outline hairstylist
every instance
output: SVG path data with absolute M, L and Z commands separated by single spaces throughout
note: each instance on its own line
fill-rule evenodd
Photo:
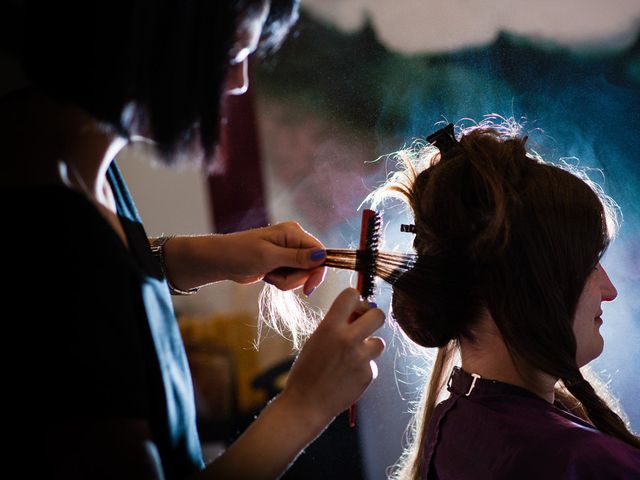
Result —
M 11 54 L 19 60 L 30 85 L 0 97 L 0 197 L 5 208 L 1 248 L 10 261 L 3 266 L 3 290 L 20 311 L 5 323 L 4 337 L 20 348 L 3 350 L 2 365 L 9 405 L 4 408 L 17 422 L 7 430 L 9 470 L 39 478 L 100 479 L 275 478 L 343 410 L 360 397 L 373 377 L 370 361 L 380 355 L 385 344 L 371 334 L 383 324 L 383 313 L 362 303 L 355 289 L 340 294 L 292 368 L 286 389 L 270 403 L 250 427 L 224 454 L 205 468 L 200 450 L 190 376 L 169 293 L 189 293 L 204 284 L 227 279 L 244 284 L 266 279 L 281 289 L 303 288 L 308 293 L 322 281 L 324 249 L 320 242 L 292 222 L 236 234 L 149 240 L 114 159 L 122 148 L 138 138 L 154 141 L 160 156 L 168 165 L 185 158 L 208 162 L 216 147 L 221 95 L 246 90 L 247 58 L 255 51 L 276 48 L 297 16 L 297 1 L 114 0 L 107 2 L 25 0 L 5 5 L 16 22 L 3 35 L 16 39 Z M 295 269 L 287 275 L 273 273 L 282 266 Z M 347 323 L 353 311 L 361 316 L 359 322 Z

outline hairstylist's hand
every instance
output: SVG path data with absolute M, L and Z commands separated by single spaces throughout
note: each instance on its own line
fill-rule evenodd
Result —
M 222 256 L 229 279 L 244 284 L 253 283 L 263 279 L 282 290 L 288 290 L 303 286 L 304 293 L 308 295 L 323 281 L 327 269 L 321 265 L 327 255 L 322 243 L 303 229 L 295 222 L 285 222 L 268 227 L 225 235 L 224 240 L 227 254 Z
M 347 408 L 362 395 L 374 376 L 373 359 L 379 356 L 384 348 L 383 340 L 369 336 L 384 323 L 384 316 L 381 311 L 361 301 L 357 290 L 349 289 L 340 294 L 324 319 L 306 344 L 292 368 L 284 391 L 274 398 L 237 440 L 205 470 L 205 475 L 198 478 L 228 478 L 268 480 L 278 478 L 306 446 L 315 439 L 340 412 Z M 360 316 L 356 321 L 350 324 L 348 319 L 353 312 Z
M 311 421 L 326 424 L 360 398 L 377 373 L 377 368 L 373 360 L 383 353 L 385 345 L 382 339 L 371 335 L 383 325 L 385 316 L 381 310 L 369 307 L 368 303 L 361 301 L 359 293 L 354 289 L 346 289 L 338 296 L 324 319 L 306 343 L 291 370 L 286 387 L 280 396 L 293 408 L 308 409 L 307 416 Z M 350 315 L 355 312 L 360 318 L 349 324 Z
M 231 280 L 244 284 L 254 283 L 263 279 L 282 290 L 288 290 L 304 286 L 304 293 L 308 295 L 323 281 L 326 270 L 322 265 L 326 256 L 325 249 L 321 242 L 304 230 L 296 222 L 284 222 L 272 226 L 224 235 L 180 236 L 173 238 L 164 245 L 164 256 L 168 277 L 172 284 L 186 290 L 222 280 Z

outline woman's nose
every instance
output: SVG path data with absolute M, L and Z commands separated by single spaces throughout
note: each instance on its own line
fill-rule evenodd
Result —
M 241 95 L 247 92 L 248 86 L 248 60 L 246 59 L 239 63 L 230 66 L 227 73 L 227 82 L 225 90 L 225 93 L 229 95 Z
M 610 279 L 606 271 L 602 267 L 602 282 L 601 286 L 602 296 L 603 301 L 611 301 L 615 299 L 618 294 L 617 290 Z

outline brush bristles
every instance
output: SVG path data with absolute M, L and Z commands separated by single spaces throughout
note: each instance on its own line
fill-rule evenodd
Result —
M 354 270 L 371 276 L 371 285 L 375 276 L 379 277 L 389 284 L 395 284 L 402 275 L 415 267 L 417 259 L 417 254 L 402 254 L 387 252 L 376 251 L 375 256 L 366 256 L 363 251 L 347 249 L 328 249 L 325 265 L 329 267 L 340 269 Z
M 374 292 L 374 284 L 376 272 L 377 257 L 381 240 L 382 220 L 381 214 L 377 212 L 369 218 L 367 222 L 364 250 L 358 250 L 356 257 L 356 270 L 361 273 L 362 277 L 361 290 L 361 295 L 365 298 L 372 296 Z

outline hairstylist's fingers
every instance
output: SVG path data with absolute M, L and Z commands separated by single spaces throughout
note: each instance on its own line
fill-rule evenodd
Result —
M 347 324 L 350 316 L 357 308 L 361 302 L 359 292 L 355 289 L 351 288 L 347 288 L 340 293 L 336 298 L 326 315 L 324 322 L 331 323 L 342 323 Z
M 382 338 L 375 336 L 365 339 L 363 343 L 363 347 L 366 357 L 372 359 L 378 358 L 383 352 L 386 346 L 385 342 Z
M 309 269 L 320 266 L 326 257 L 326 251 L 323 244 L 317 239 L 303 229 L 300 225 L 295 222 L 289 221 L 276 225 L 265 230 L 267 237 L 265 237 L 272 245 L 270 256 L 275 263 L 273 268 L 284 267 L 289 267 L 303 269 Z
M 295 246 L 303 248 L 324 248 L 322 242 L 305 230 L 295 221 L 285 221 L 275 227 L 280 228 L 284 235 L 284 243 L 277 243 L 286 246 Z
M 326 250 L 320 247 L 302 248 L 304 247 L 297 248 L 279 247 L 278 249 L 277 258 L 281 266 L 289 267 L 308 270 L 322 265 L 326 257 Z
M 367 301 L 369 300 L 361 300 L 354 312 L 354 314 L 358 317 L 359 317 L 365 313 L 373 308 L 377 308 L 377 304 Z
M 370 384 L 373 381 L 377 378 L 378 374 L 378 368 L 376 362 L 373 360 L 369 360 L 368 365 L 365 363 L 362 364 L 362 367 L 359 371 L 357 378 L 361 383 L 362 388 L 366 389 Z
M 326 274 L 327 268 L 325 267 L 318 267 L 308 272 L 309 276 L 304 285 L 303 291 L 306 295 L 310 295 L 324 280 Z
M 378 368 L 376 362 L 373 360 L 372 359 L 369 363 L 371 371 L 371 375 L 372 379 L 373 380 L 377 379 L 378 375 Z
M 351 326 L 352 332 L 356 340 L 361 341 L 367 338 L 374 332 L 384 325 L 385 317 L 384 313 L 379 308 L 372 308 L 355 320 Z
M 264 280 L 282 290 L 292 290 L 305 284 L 308 280 L 310 274 L 308 270 L 303 270 L 287 268 L 281 268 L 271 272 L 263 278 Z

